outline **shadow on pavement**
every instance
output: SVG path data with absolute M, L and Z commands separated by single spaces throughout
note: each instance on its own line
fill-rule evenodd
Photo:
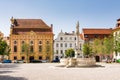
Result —
M 102 68 L 106 67 L 101 65 L 95 64 L 97 65 L 87 66 L 73 66 L 75 67 L 70 66 L 68 67 L 59 65 L 55 67 L 60 67 L 73 68 L 100 68 L 98 67 Z
M 0 74 L 9 73 L 14 72 L 12 71 L 0 71 Z
M 2 75 L 4 76 L 0 76 L 0 80 L 29 80 L 23 77 L 18 77 L 6 76 Z
M 18 66 L 17 64 L 0 64 L 0 68 L 14 68 Z
M 81 66 L 81 68 L 104 68 L 106 67 L 101 65 L 95 64 L 97 65 L 89 66 Z
M 0 74 L 9 73 L 15 72 L 13 70 L 19 66 L 15 64 L 0 64 Z M 0 80 L 1 80 L 1 79 L 0 78 Z

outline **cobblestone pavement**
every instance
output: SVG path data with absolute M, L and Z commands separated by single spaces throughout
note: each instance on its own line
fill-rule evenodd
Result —
M 107 64 L 105 63 L 96 63 L 102 66 L 99 67 L 82 68 L 71 68 L 59 67 L 55 67 L 59 65 L 58 63 L 36 63 L 38 64 L 34 63 L 36 64 L 0 64 L 0 80 L 120 80 L 120 64 L 114 63 Z

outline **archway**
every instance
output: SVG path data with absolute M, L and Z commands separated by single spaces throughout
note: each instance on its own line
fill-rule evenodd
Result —
M 34 60 L 34 56 L 30 56 L 29 59 L 30 62 Z
M 96 62 L 100 62 L 100 57 L 99 56 L 95 56 Z

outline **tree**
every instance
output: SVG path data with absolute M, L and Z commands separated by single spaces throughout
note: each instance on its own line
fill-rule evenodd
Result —
M 114 49 L 116 53 L 119 52 L 120 52 L 120 41 L 115 41 L 115 49 Z
M 0 38 L 0 55 L 2 55 L 2 61 L 4 57 L 4 55 L 10 56 L 9 55 L 10 51 L 10 47 L 8 46 L 7 42 L 2 39 L 4 38 Z
M 105 46 L 103 44 L 103 39 L 98 39 L 98 38 L 94 40 L 91 46 L 92 46 L 93 53 L 96 54 L 103 54 L 105 50 L 104 51 Z
M 105 52 L 104 50 L 105 54 L 109 55 L 108 56 L 108 58 L 110 54 L 114 52 L 115 48 L 114 49 L 114 44 L 113 37 L 111 36 L 107 38 L 104 38 L 104 39 L 103 43 L 104 47 Z
M 94 40 L 92 45 L 93 53 L 98 54 L 106 55 L 105 54 L 108 56 L 107 59 L 112 52 L 113 54 L 114 49 L 115 51 L 114 44 L 114 40 L 112 35 L 108 36 L 110 37 L 106 37 L 102 39 L 96 39 Z
M 115 35 L 114 40 L 114 50 L 117 56 L 118 51 L 119 53 L 120 51 L 120 35 L 119 33 L 117 38 Z
M 92 55 L 92 49 L 89 43 L 85 43 L 83 46 L 83 54 L 86 56 L 84 57 L 88 57 Z
M 65 52 L 66 57 L 74 57 L 75 56 L 75 52 L 74 49 L 69 48 L 69 50 L 68 48 Z
M 22 45 L 22 52 L 25 53 L 26 53 L 26 58 L 27 64 L 29 62 L 28 57 L 29 57 L 30 49 L 30 45 L 26 43 L 25 43 L 23 44 Z

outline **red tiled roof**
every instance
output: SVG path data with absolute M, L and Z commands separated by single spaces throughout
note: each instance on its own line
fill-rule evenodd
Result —
M 102 29 L 100 28 L 101 29 L 92 28 L 94 29 L 90 28 L 92 29 L 88 28 L 84 28 L 83 31 L 84 34 L 111 34 L 112 33 L 112 29 Z
M 46 24 L 45 24 L 43 20 L 39 19 L 15 19 L 17 23 L 17 26 L 15 27 L 24 28 L 48 28 L 50 27 Z

